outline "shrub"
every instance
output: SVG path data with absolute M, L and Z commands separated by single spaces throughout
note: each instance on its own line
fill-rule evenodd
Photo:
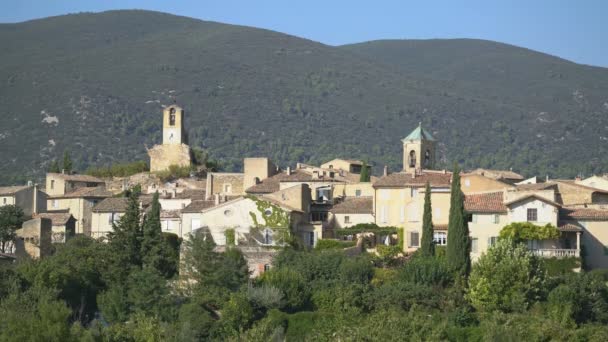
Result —
M 149 171 L 149 167 L 146 161 L 136 161 L 135 162 L 114 164 L 108 167 L 89 168 L 85 173 L 92 176 L 105 178 L 118 177 L 127 177 L 138 173 L 145 172 Z
M 538 226 L 528 222 L 514 222 L 502 228 L 500 232 L 500 238 L 509 238 L 516 242 L 531 240 L 536 240 L 555 239 L 559 238 L 560 234 L 559 230 L 554 226 L 548 224 L 544 226 Z
M 446 286 L 451 280 L 451 273 L 447 265 L 444 260 L 434 257 L 428 257 L 414 256 L 405 266 L 401 272 L 401 279 L 405 281 L 417 284 Z
M 577 294 L 575 290 L 566 285 L 560 285 L 551 291 L 548 297 L 548 314 L 551 319 L 563 326 L 569 326 L 571 327 L 575 325 L 575 318 L 578 317 L 581 307 L 577 297 Z
M 316 250 L 337 249 L 342 249 L 354 246 L 356 245 L 356 241 L 346 241 L 330 239 L 319 239 L 315 248 Z
M 575 257 L 565 258 L 557 258 L 547 258 L 541 259 L 547 272 L 547 275 L 552 276 L 559 276 L 568 274 L 573 272 L 574 269 L 580 267 L 581 263 L 580 259 Z
M 282 291 L 287 307 L 292 310 L 295 310 L 304 306 L 308 302 L 309 294 L 309 287 L 304 278 L 298 273 L 287 268 L 277 268 L 275 267 L 262 275 L 261 280 L 263 284 L 275 287 Z
M 279 288 L 269 285 L 264 285 L 256 287 L 249 286 L 247 290 L 247 297 L 256 307 L 266 309 L 280 309 L 284 307 L 285 303 L 283 293 Z
M 516 244 L 510 239 L 501 239 L 484 254 L 480 258 L 474 266 L 469 279 L 469 288 L 467 297 L 476 309 L 490 311 L 498 310 L 503 311 L 522 311 L 526 309 L 534 302 L 540 300 L 545 280 L 545 272 L 539 259 L 532 255 L 524 244 Z

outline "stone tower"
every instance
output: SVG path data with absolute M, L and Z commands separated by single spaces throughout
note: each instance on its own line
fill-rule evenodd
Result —
M 184 110 L 180 107 L 176 105 L 167 106 L 163 111 L 163 120 L 162 131 L 163 139 L 162 144 L 156 145 L 147 151 L 150 158 L 150 171 L 154 172 L 159 171 L 167 170 L 172 164 L 181 167 L 189 167 L 191 163 L 190 147 L 184 142 L 184 131 L 183 126 Z
M 406 138 L 402 139 L 403 145 L 403 170 L 406 172 L 411 173 L 425 169 L 433 169 L 435 166 L 435 140 L 429 132 L 422 128 L 421 122 L 418 127 L 409 134 Z
M 182 139 L 183 133 L 183 118 L 184 112 L 182 108 L 173 104 L 172 106 L 166 107 L 163 111 L 163 145 L 179 144 L 183 143 Z

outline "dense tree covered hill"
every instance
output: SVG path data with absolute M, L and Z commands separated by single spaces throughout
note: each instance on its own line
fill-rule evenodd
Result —
M 389 164 L 393 170 L 401 168 L 401 139 L 421 121 L 439 138 L 441 162 L 446 166 L 457 160 L 468 167 L 511 167 L 529 174 L 536 173 L 567 176 L 580 172 L 608 170 L 606 151 L 608 118 L 607 73 L 605 69 L 586 67 L 515 47 L 482 41 L 427 41 L 372 42 L 353 46 L 334 47 L 271 31 L 211 22 L 147 11 L 113 11 L 94 14 L 74 14 L 0 26 L 0 148 L 4 163 L 0 163 L 0 182 L 5 183 L 40 176 L 50 161 L 69 149 L 78 168 L 134 159 L 146 159 L 145 147 L 160 142 L 160 108 L 176 99 L 187 111 L 186 125 L 191 146 L 208 148 L 213 158 L 222 160 L 226 169 L 239 169 L 243 156 L 270 156 L 280 164 L 303 162 L 317 163 L 338 156 L 367 159 L 376 165 Z

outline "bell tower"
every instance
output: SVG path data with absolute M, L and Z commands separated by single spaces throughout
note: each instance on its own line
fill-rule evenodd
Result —
M 183 143 L 183 118 L 184 112 L 182 108 L 176 105 L 167 106 L 163 111 L 163 145 L 172 145 L 176 144 L 178 145 Z
M 429 132 L 422 128 L 421 123 L 419 123 L 419 126 L 409 134 L 406 138 L 402 139 L 403 147 L 403 171 L 410 173 L 414 173 L 418 170 L 429 169 L 433 169 L 435 166 L 435 140 Z

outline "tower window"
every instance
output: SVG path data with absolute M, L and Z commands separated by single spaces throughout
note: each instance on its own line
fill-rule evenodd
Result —
M 412 167 L 416 167 L 416 155 L 414 150 L 412 150 L 409 154 L 409 166 Z
M 430 150 L 426 150 L 425 152 L 424 161 L 424 165 L 428 167 L 430 164 L 431 155 Z
M 176 113 L 175 108 L 171 108 L 170 111 L 169 120 L 169 124 L 172 126 L 176 125 L 175 124 L 175 120 L 176 116 L 175 111 Z

